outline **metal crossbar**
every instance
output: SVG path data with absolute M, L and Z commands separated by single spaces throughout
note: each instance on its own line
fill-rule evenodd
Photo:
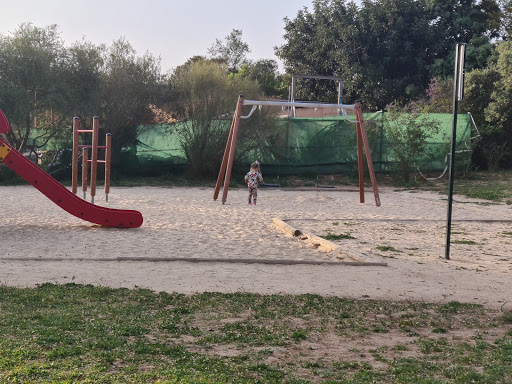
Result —
M 251 105 L 274 106 L 296 107 L 309 108 L 333 108 L 342 109 L 357 110 L 354 104 L 348 105 L 350 104 L 331 104 L 327 103 L 305 102 L 291 102 L 269 101 L 245 100 L 244 99 L 243 105 Z

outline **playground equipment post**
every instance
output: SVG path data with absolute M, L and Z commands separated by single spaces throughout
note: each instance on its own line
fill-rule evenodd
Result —
M 78 165 L 79 149 L 82 148 L 82 188 L 84 201 L 86 197 L 88 178 L 88 164 L 91 163 L 91 183 L 90 187 L 91 203 L 94 204 L 94 200 L 96 193 L 97 167 L 98 162 L 105 164 L 105 179 L 104 186 L 106 197 L 108 203 L 108 195 L 110 191 L 110 178 L 111 156 L 112 137 L 110 133 L 106 133 L 105 146 L 98 146 L 99 124 L 99 117 L 93 117 L 93 128 L 89 130 L 83 130 L 79 129 L 79 118 L 74 116 L 73 123 L 73 143 L 72 166 L 72 193 L 77 194 L 78 172 Z M 92 133 L 92 145 L 79 145 L 79 133 Z M 98 149 L 105 149 L 105 160 L 98 160 Z M 89 147 L 91 150 L 91 159 L 89 159 Z

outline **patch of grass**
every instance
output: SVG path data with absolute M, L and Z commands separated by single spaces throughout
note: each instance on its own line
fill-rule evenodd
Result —
M 356 238 L 352 236 L 349 234 L 341 234 L 337 235 L 333 234 L 330 232 L 329 231 L 327 235 L 319 236 L 327 240 L 334 241 L 346 239 L 354 239 Z
M 129 290 L 67 284 L 61 285 L 44 284 L 36 288 L 13 288 L 0 286 L 0 382 L 55 383 L 83 382 L 88 383 L 312 383 L 316 382 L 345 383 L 420 383 L 505 382 L 512 374 L 511 355 L 512 337 L 510 313 L 494 312 L 477 305 L 452 302 L 442 305 L 423 303 L 356 300 L 315 295 L 261 295 L 245 293 L 222 294 L 210 293 L 191 295 L 156 293 L 144 289 Z M 433 337 L 432 333 L 452 333 L 458 337 Z M 402 342 L 389 343 L 394 337 Z M 344 350 L 340 361 L 340 345 Z
M 376 249 L 383 252 L 402 252 L 398 250 L 391 246 L 377 246 Z
M 512 311 L 504 311 L 502 314 L 503 321 L 507 324 L 512 324 Z
M 493 202 L 504 202 L 508 204 L 512 199 L 512 184 L 511 171 L 500 171 L 496 172 L 472 172 L 470 178 L 461 178 L 455 180 L 454 191 L 455 194 L 462 195 L 472 198 L 487 200 Z M 416 188 L 423 190 L 428 190 L 437 191 L 447 195 L 448 187 L 448 180 L 441 180 L 435 183 L 423 183 Z
M 461 193 L 468 197 L 492 201 L 499 201 L 510 195 L 509 194 L 505 186 L 501 185 L 490 185 L 474 184 L 472 185 L 463 185 L 459 193 Z
M 477 244 L 477 243 L 471 240 L 452 240 L 451 243 L 454 244 L 460 244 L 473 245 Z

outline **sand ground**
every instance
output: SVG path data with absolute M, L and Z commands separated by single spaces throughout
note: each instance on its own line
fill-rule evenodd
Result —
M 138 229 L 105 228 L 89 224 L 67 214 L 30 186 L 0 187 L 2 214 L 0 237 L 3 251 L 0 257 L 0 284 L 22 287 L 32 287 L 45 282 L 90 284 L 114 287 L 142 287 L 154 290 L 190 294 L 200 292 L 253 292 L 265 294 L 296 294 L 309 293 L 342 297 L 439 302 L 455 301 L 478 303 L 494 309 L 512 309 L 512 210 L 510 206 L 454 196 L 451 260 L 445 260 L 447 197 L 435 193 L 380 190 L 381 206 L 376 208 L 371 190 L 366 193 L 366 203 L 360 204 L 358 191 L 338 188 L 303 190 L 260 189 L 258 206 L 248 206 L 246 189 L 231 190 L 225 205 L 213 200 L 213 190 L 209 188 L 160 188 L 154 187 L 112 188 L 108 204 L 98 195 L 95 203 L 113 208 L 140 210 L 144 217 L 144 224 Z M 338 236 L 338 249 L 330 251 L 284 232 L 272 223 L 275 217 L 307 233 L 323 236 L 330 234 Z M 362 262 L 387 263 L 388 266 L 332 264 L 355 259 Z M 246 260 L 279 261 L 283 264 L 242 263 Z M 206 262 L 172 261 L 172 258 L 211 260 Z M 295 264 L 299 262 L 332 262 L 328 264 Z

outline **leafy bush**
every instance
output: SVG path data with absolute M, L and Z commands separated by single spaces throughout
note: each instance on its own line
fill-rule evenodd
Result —
M 396 166 L 400 179 L 405 182 L 409 182 L 411 174 L 417 170 L 419 160 L 433 160 L 435 155 L 433 147 L 426 145 L 429 138 L 439 133 L 440 129 L 440 123 L 428 117 L 427 113 L 418 113 L 408 112 L 406 108 L 401 108 L 395 105 L 388 105 L 388 122 L 385 127 L 385 132 L 386 140 L 391 156 L 396 162 Z
M 198 58 L 183 65 L 176 70 L 171 81 L 178 104 L 179 117 L 182 121 L 176 127 L 180 142 L 190 167 L 191 174 L 196 177 L 210 177 L 215 176 L 219 169 L 223 156 L 235 107 L 239 94 L 243 93 L 246 99 L 261 99 L 262 95 L 257 82 L 246 77 L 240 76 L 229 76 L 229 72 L 224 65 L 214 61 Z M 265 147 L 264 143 L 276 135 L 276 126 L 273 122 L 272 114 L 268 110 L 264 109 L 259 112 L 259 117 L 254 116 L 241 122 L 238 135 L 235 162 L 254 161 L 246 158 L 246 154 Z M 246 108 L 242 114 L 247 114 L 250 110 Z

